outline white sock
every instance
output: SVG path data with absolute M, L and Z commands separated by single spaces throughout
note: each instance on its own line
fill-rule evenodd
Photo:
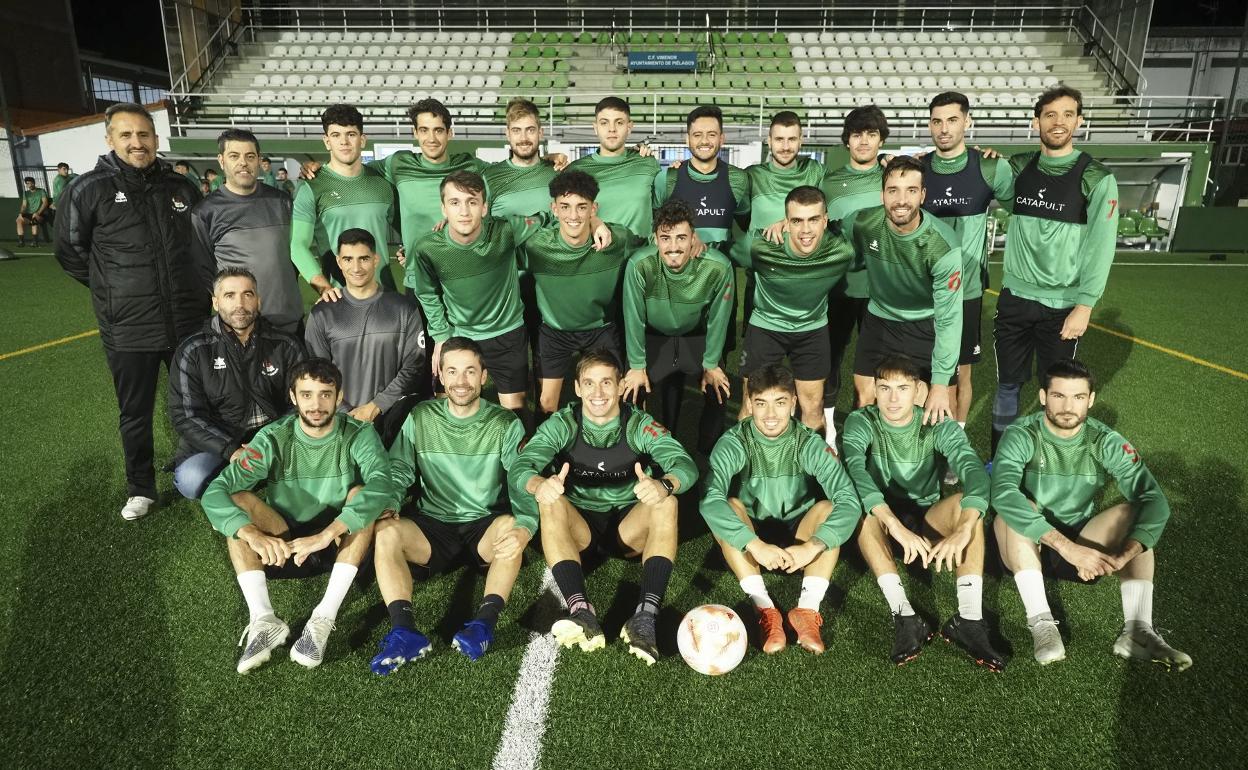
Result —
M 1152 581 L 1141 579 L 1127 579 L 1120 582 L 1120 588 L 1125 625 L 1129 625 L 1133 623 L 1152 626 L 1152 601 L 1153 585 Z
M 824 407 L 824 413 L 826 432 L 826 442 L 828 446 L 835 446 L 837 431 L 834 422 L 835 407 Z
M 1040 570 L 1022 570 L 1015 573 L 1014 578 L 1029 621 L 1040 616 L 1052 617 L 1043 582 L 1043 576 Z
M 798 604 L 799 608 L 818 611 L 822 600 L 829 586 L 829 580 L 820 577 L 806 576 L 802 581 Z
M 249 610 L 250 622 L 254 622 L 261 617 L 274 614 L 268 593 L 266 576 L 263 570 L 253 570 L 237 574 L 237 580 Z
M 882 591 L 891 612 L 898 615 L 907 616 L 915 614 L 907 598 L 905 590 L 902 585 L 900 577 L 897 573 L 888 573 L 877 577 L 877 583 Z
M 964 431 L 966 427 L 966 421 L 958 421 L 958 424 Z
M 346 563 L 336 562 L 331 573 L 325 595 L 322 600 L 313 611 L 313 615 L 335 619 L 342 603 L 350 587 L 357 572 L 357 567 Z
M 958 615 L 967 620 L 982 620 L 982 575 L 965 575 L 956 578 L 956 590 L 958 605 Z
M 740 580 L 739 583 L 742 589 L 749 597 L 756 608 L 760 609 L 773 608 L 775 606 L 770 597 L 765 586 L 763 578 L 761 575 L 750 575 Z

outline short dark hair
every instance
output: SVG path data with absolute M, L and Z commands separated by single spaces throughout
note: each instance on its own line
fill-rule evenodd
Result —
M 969 114 L 970 110 L 970 105 L 968 97 L 962 93 L 954 91 L 947 91 L 938 94 L 932 98 L 929 104 L 929 112 L 937 107 L 953 105 L 957 105 L 964 114 Z
M 791 394 L 796 394 L 796 387 L 794 377 L 790 370 L 779 364 L 771 364 L 751 373 L 747 379 L 747 390 L 749 396 L 757 395 L 771 389 L 779 389 Z
M 211 167 L 205 170 L 204 177 L 211 176 L 217 176 L 218 172 L 216 168 Z
M 631 117 L 631 110 L 629 104 L 621 98 L 613 96 L 609 96 L 602 99 L 595 105 L 594 114 L 596 118 L 599 113 L 605 110 L 615 110 L 623 112 Z
M 418 101 L 409 109 L 407 115 L 413 127 L 417 125 L 417 119 L 420 114 L 429 113 L 441 119 L 446 129 L 450 130 L 452 126 L 452 117 L 448 109 L 441 101 L 431 98 L 426 98 Z
M 825 210 L 827 201 L 826 196 L 820 188 L 812 185 L 802 185 L 792 189 L 786 196 L 784 203 L 786 212 L 787 212 L 787 206 L 791 203 L 799 205 L 812 205 L 819 204 L 824 205 Z
M 517 97 L 510 100 L 507 105 L 505 112 L 505 120 L 508 125 L 515 120 L 526 116 L 534 118 L 540 126 L 541 121 L 540 112 L 536 105 L 530 100 L 521 97 Z
M 874 104 L 855 108 L 846 115 L 841 137 L 843 145 L 848 146 L 850 137 L 854 134 L 873 130 L 878 132 L 882 142 L 887 140 L 890 132 L 886 117 L 880 108 Z
M 550 196 L 553 200 L 565 195 L 577 195 L 590 201 L 595 201 L 600 189 L 598 182 L 588 173 L 578 170 L 564 170 L 555 176 L 548 185 L 548 189 Z
M 890 176 L 901 174 L 910 171 L 917 171 L 921 176 L 923 173 L 923 165 L 921 161 L 914 157 L 909 155 L 897 155 L 892 158 L 884 169 L 882 175 L 882 185 L 881 190 L 885 187 Z
M 179 166 L 185 167 L 189 170 L 191 166 L 188 160 L 183 159 L 179 159 L 174 162 L 175 169 Z
M 279 166 L 276 171 L 275 173 L 278 174 L 284 174 L 288 173 L 286 168 L 283 166 Z
M 362 115 L 356 107 L 348 104 L 335 104 L 326 108 L 321 115 L 321 124 L 324 132 L 328 134 L 328 130 L 331 125 L 357 128 L 360 133 L 364 133 L 364 120 Z
M 105 112 L 105 123 L 106 131 L 110 128 L 113 117 L 119 114 L 126 113 L 145 117 L 152 126 L 155 127 L 154 120 L 150 112 L 145 108 L 139 104 L 128 102 L 119 102 L 108 107 Z
M 248 278 L 255 286 L 259 286 L 257 280 L 254 274 L 247 268 L 235 265 L 226 267 L 218 271 L 214 277 L 213 284 L 213 294 L 217 291 L 221 283 L 228 278 Z
M 874 379 L 885 379 L 891 375 L 899 375 L 907 379 L 918 381 L 924 381 L 922 369 L 911 357 L 901 354 L 888 354 L 878 361 L 874 371 Z
M 271 158 L 267 156 L 265 156 L 261 158 L 261 162 L 267 162 L 271 163 Z M 257 152 L 259 148 L 257 143 Z
M 291 368 L 288 375 L 287 387 L 290 392 L 294 392 L 296 382 L 304 377 L 323 383 L 333 385 L 336 390 L 341 390 L 342 380 L 342 374 L 339 368 L 328 359 L 314 357 L 303 360 Z
M 35 179 L 32 177 L 27 176 L 29 177 L 24 177 L 23 182 L 26 183 L 35 184 Z
M 1068 379 L 1083 379 L 1087 381 L 1090 392 L 1095 392 L 1096 384 L 1094 376 L 1088 367 L 1082 362 L 1074 358 L 1059 360 L 1050 365 L 1042 375 L 1042 388 L 1046 391 L 1050 388 L 1053 380 L 1057 378 Z
M 795 112 L 786 110 L 776 113 L 772 118 L 769 126 L 769 130 L 777 126 L 792 127 L 792 126 L 801 127 L 801 119 Z
M 1038 118 L 1041 114 L 1045 106 L 1063 97 L 1069 97 L 1077 102 L 1077 114 L 1082 116 L 1082 94 L 1080 90 L 1064 84 L 1059 84 L 1041 93 L 1034 106 L 1034 116 Z
M 361 228 L 348 228 L 339 234 L 337 241 L 337 250 L 341 250 L 344 245 L 365 245 L 371 252 L 376 253 L 377 249 L 376 239 L 368 230 Z
M 460 351 L 469 351 L 476 355 L 479 362 L 483 362 L 483 352 L 479 344 L 475 341 L 469 338 L 461 336 L 452 336 L 443 342 L 440 352 L 439 366 L 449 352 Z
M 67 170 L 70 168 L 69 164 L 64 162 L 61 162 L 57 164 L 57 168 L 59 169 L 63 168 Z
M 687 223 L 694 229 L 695 214 L 691 206 L 682 199 L 676 198 L 670 198 L 654 212 L 654 229 L 656 233 L 664 229 L 669 229 L 681 223 Z
M 716 120 L 721 131 L 723 127 L 723 117 L 722 110 L 718 107 L 714 105 L 701 105 L 696 107 L 688 113 L 686 121 L 686 127 L 688 131 L 694 122 L 699 119 L 706 118 L 712 118 Z
M 252 131 L 244 129 L 230 128 L 221 132 L 217 141 L 218 150 L 220 154 L 224 153 L 226 143 L 231 141 L 246 142 L 252 143 L 257 153 L 259 153 L 260 149 L 259 141 Z
M 616 372 L 617 378 L 622 376 L 623 370 L 619 359 L 614 352 L 608 349 L 599 347 L 587 351 L 578 358 L 575 368 L 575 376 L 577 381 L 587 368 L 597 365 L 611 366 Z
M 482 177 L 474 172 L 462 169 L 448 174 L 441 182 L 439 188 L 439 198 L 447 187 L 453 185 L 473 195 L 480 195 L 484 201 L 486 193 L 486 186 Z

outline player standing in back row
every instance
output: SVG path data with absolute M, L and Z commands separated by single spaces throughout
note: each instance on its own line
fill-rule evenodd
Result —
M 595 107 L 594 131 L 600 141 L 598 151 L 574 161 L 568 168 L 590 174 L 598 182 L 602 204 L 599 215 L 604 221 L 625 226 L 633 233 L 644 234 L 652 232 L 652 198 L 653 182 L 659 170 L 658 160 L 626 147 L 633 125 L 629 104 L 618 97 L 605 97 Z

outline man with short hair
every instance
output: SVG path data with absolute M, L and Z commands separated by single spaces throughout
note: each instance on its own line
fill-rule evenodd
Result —
M 1119 213 L 1117 181 L 1108 168 L 1074 146 L 1074 137 L 1083 122 L 1081 92 L 1063 84 L 1043 93 L 1035 104 L 1033 126 L 1040 134 L 1041 150 L 1013 155 L 1009 162 L 1015 177 L 1010 233 L 1006 243 L 1003 280 L 994 323 L 994 345 L 997 362 L 998 386 L 993 408 L 993 454 L 1006 427 L 1018 416 L 1022 385 L 1032 378 L 1032 360 L 1038 373 L 1046 371 L 1053 362 L 1076 356 L 1078 343 L 1088 326 L 1092 309 L 1104 291 L 1115 252 Z
M 189 161 L 180 159 L 174 163 L 174 168 L 175 172 L 182 175 L 198 188 L 201 185 L 202 181 L 191 165 Z
M 261 297 L 255 276 L 245 268 L 231 265 L 218 271 L 213 286 L 213 308 L 217 313 L 197 332 L 183 340 L 174 355 L 169 378 L 168 409 L 180 439 L 174 470 L 174 485 L 186 499 L 199 499 L 207 485 L 226 464 L 243 456 L 243 446 L 260 427 L 285 414 L 290 408 L 286 384 L 287 371 L 306 357 L 301 340 L 275 326 L 261 314 Z
M 848 415 L 843 429 L 844 462 L 867 514 L 857 540 L 861 554 L 872 571 L 893 616 L 895 638 L 890 658 L 899 666 L 915 658 L 932 635 L 929 626 L 912 608 L 899 576 L 890 539 L 900 544 L 906 565 L 921 559 L 924 568 L 947 569 L 956 573 L 957 611 L 942 628 L 942 637 L 964 649 L 977 664 L 995 671 L 1004 671 L 1005 659 L 992 648 L 982 613 L 982 583 L 984 556 L 983 517 L 988 507 L 989 479 L 961 427 L 949 420 L 930 427 L 922 421 L 922 410 L 916 403 L 922 377 L 920 367 L 908 357 L 892 354 L 880 360 L 875 375 L 875 402 Z M 941 481 L 947 466 L 957 471 L 964 490 L 942 498 Z
M 1054 578 L 1090 583 L 1112 574 L 1118 575 L 1125 624 L 1113 646 L 1113 653 L 1127 659 L 1150 660 L 1181 671 L 1193 664 L 1190 656 L 1169 646 L 1153 626 L 1152 610 L 1156 547 L 1171 513 L 1166 496 L 1132 444 L 1110 427 L 1087 415 L 1097 399 L 1093 374 L 1078 360 L 1062 360 L 1048 366 L 1038 395 L 1043 410 L 1018 420 L 1005 430 L 992 467 L 992 506 L 998 514 L 994 527 L 1004 566 L 1013 573 L 1033 638 L 1035 660 L 1044 665 L 1065 659 L 1065 649 L 1045 593 L 1044 569 Z M 1126 500 L 1095 514 L 1094 506 L 1110 476 Z
M 549 185 L 557 173 L 552 162 L 540 156 L 544 135 L 538 108 L 532 101 L 515 97 L 507 104 L 505 134 L 509 149 L 509 158 L 489 165 L 480 172 L 487 185 L 491 214 L 498 217 L 527 216 L 546 211 L 550 204 Z
M 193 208 L 192 217 L 195 233 L 194 247 L 204 252 L 201 258 L 213 262 L 217 268 L 238 267 L 248 270 L 257 280 L 257 293 L 265 298 L 266 319 L 285 332 L 299 335 L 303 319 L 303 300 L 298 281 L 298 273 L 290 258 L 292 204 L 289 197 L 273 187 L 259 183 L 259 142 L 253 133 L 241 129 L 227 129 L 218 136 L 219 161 L 227 181 Z
M 270 158 L 267 156 L 260 158 L 260 171 L 258 177 L 258 181 L 270 187 L 276 187 L 276 178 Z M 228 169 L 227 171 L 227 183 L 228 181 Z M 221 168 L 225 169 L 224 164 Z
M 51 201 L 45 190 L 36 186 L 35 179 L 31 177 L 25 177 L 23 181 L 25 189 L 22 193 L 16 225 L 19 246 L 26 246 L 25 230 L 28 224 L 32 234 L 32 245 L 38 243 L 40 228 L 49 209 Z M 51 241 L 45 228 L 44 235 L 45 242 Z
M 309 354 L 333 361 L 344 373 L 340 409 L 355 419 L 374 424 L 385 447 L 390 445 L 414 403 L 427 395 L 430 383 L 427 368 L 425 330 L 416 301 L 404 293 L 383 291 L 377 279 L 375 265 L 380 260 L 372 234 L 361 228 L 351 228 L 338 235 L 337 262 L 345 284 L 339 301 L 317 303 L 310 313 L 304 335 Z
M 51 208 L 54 217 L 58 202 L 61 198 L 65 188 L 73 179 L 77 178 L 77 174 L 71 173 L 69 165 L 65 161 L 57 164 L 57 175 L 52 179 L 51 192 Z
M 400 493 L 413 487 L 413 498 L 398 517 L 385 518 L 376 524 L 375 563 L 379 588 L 392 624 L 371 664 L 372 672 L 386 676 L 405 663 L 423 656 L 431 647 L 430 640 L 417 630 L 412 616 L 412 563 L 426 568 L 432 575 L 466 563 L 486 570 L 484 596 L 475 616 L 453 637 L 452 646 L 473 661 L 484 655 L 493 641 L 494 629 L 522 565 L 524 550 L 538 528 L 537 510 L 531 499 L 518 501 L 509 492 L 507 478 L 524 438 L 524 426 L 514 413 L 480 398 L 487 375 L 478 344 L 464 337 L 451 337 L 443 343 L 439 365 L 448 397 L 422 402 L 409 413 L 390 452 L 393 480 Z
M 785 110 L 777 113 L 772 117 L 768 133 L 769 156 L 764 162 L 746 167 L 745 172 L 749 179 L 750 201 L 749 205 L 750 221 L 746 229 L 748 237 L 733 242 L 731 254 L 734 262 L 748 268 L 749 244 L 759 232 L 774 224 L 785 220 L 785 198 L 797 186 L 820 186 L 825 174 L 823 164 L 811 157 L 801 155 L 802 139 L 802 125 L 797 113 Z
M 787 643 L 783 617 L 766 590 L 760 568 L 803 573 L 799 602 L 786 616 L 800 646 L 817 655 L 826 650 L 820 631 L 823 619 L 819 609 L 838 559 L 840 546 L 851 537 L 863 513 L 850 481 L 823 438 L 795 419 L 797 392 L 792 374 L 781 366 L 771 365 L 756 369 L 745 387 L 751 415 L 728 430 L 716 444 L 710 458 L 710 474 L 700 509 L 729 567 L 758 612 L 762 652 L 770 654 L 783 650 Z
M 197 260 L 190 246 L 193 236 L 191 209 L 201 198 L 194 185 L 157 158 L 158 139 L 151 115 L 140 105 L 122 102 L 106 109 L 104 126 L 110 152 L 100 157 L 95 169 L 80 176 L 64 191 L 56 231 L 56 257 L 67 274 L 89 288 L 120 410 L 119 428 L 125 457 L 128 498 L 121 512 L 126 521 L 143 517 L 155 505 L 157 492 L 153 459 L 153 417 L 160 366 L 168 368 L 177 342 L 198 329 L 209 315 L 213 266 Z
M 284 193 L 289 198 L 293 199 L 296 187 L 294 183 L 289 180 L 286 168 L 278 168 L 276 174 L 275 187 Z
M 608 351 L 592 351 L 581 358 L 576 367 L 575 390 L 581 401 L 565 407 L 540 426 L 508 473 L 516 500 L 535 500 L 540 514 L 542 549 L 552 574 L 568 606 L 569 616 L 554 623 L 551 633 L 564 648 L 575 644 L 586 652 L 605 647 L 605 637 L 593 605 L 588 601 L 581 558 L 592 547 L 626 558 L 642 557 L 639 603 L 632 618 L 624 624 L 620 637 L 631 653 L 651 665 L 658 659 L 657 618 L 670 577 L 678 541 L 676 494 L 691 489 L 699 472 L 681 444 L 656 419 L 620 401 L 621 370 L 618 360 Z M 657 465 L 661 477 L 653 478 L 647 469 Z
M 203 177 L 203 182 L 208 185 L 209 192 L 215 191 L 223 184 L 224 180 L 220 175 L 216 168 L 208 168 Z
M 698 433 L 698 450 L 707 455 L 724 429 L 724 404 L 732 391 L 722 365 L 735 300 L 733 266 L 722 253 L 712 248 L 693 259 L 694 211 L 684 200 L 672 199 L 662 204 L 655 213 L 655 244 L 636 251 L 626 266 L 623 293 L 623 310 L 628 366 L 621 398 L 645 405 L 648 395 L 658 390 L 662 403 L 662 422 L 677 427 L 687 375 L 696 378 L 705 397 Z
M 652 232 L 652 201 L 654 180 L 659 170 L 658 160 L 627 147 L 627 142 L 633 127 L 630 108 L 627 102 L 611 95 L 599 101 L 595 107 L 594 130 L 599 142 L 597 151 L 576 160 L 569 166 L 570 170 L 582 171 L 594 177 L 598 184 L 604 205 L 599 213 L 604 221 L 625 226 L 631 232 L 640 234 Z
M 290 627 L 276 616 L 268 595 L 267 577 L 293 576 L 290 567 L 319 566 L 325 563 L 320 552 L 328 550 L 335 557 L 325 594 L 313 611 L 289 657 L 309 669 L 322 663 L 338 611 L 371 544 L 375 519 L 398 506 L 398 493 L 391 480 L 389 460 L 372 425 L 336 411 L 342 397 L 340 372 L 332 363 L 315 357 L 297 364 L 290 372 L 289 397 L 296 411 L 265 426 L 243 448 L 243 455 L 228 465 L 210 484 L 203 497 L 203 510 L 214 529 L 227 538 L 229 557 L 249 612 L 245 647 L 236 667 L 243 674 L 263 664 L 287 639 Z M 266 500 L 254 494 L 264 485 Z

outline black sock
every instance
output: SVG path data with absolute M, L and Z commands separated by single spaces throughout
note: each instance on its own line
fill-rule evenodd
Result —
M 652 556 L 644 562 L 639 603 L 635 612 L 645 611 L 657 615 L 661 606 L 668 584 L 673 566 L 672 561 L 666 557 L 658 556 Z
M 483 601 L 478 610 L 474 619 L 483 622 L 492 630 L 496 624 L 505 605 L 505 600 L 500 596 L 496 594 L 490 594 L 483 597 Z
M 990 455 L 989 459 L 990 463 L 995 456 L 997 448 L 1004 431 L 993 427 L 991 433 Z
M 582 609 L 587 609 L 592 613 L 594 608 L 587 601 L 583 569 L 580 564 L 573 560 L 565 560 L 552 565 L 551 572 L 568 605 L 570 614 Z
M 412 605 L 410 601 L 406 600 L 396 600 L 387 604 L 387 608 L 393 628 L 405 628 L 411 630 L 415 630 L 414 623 L 412 617 Z

